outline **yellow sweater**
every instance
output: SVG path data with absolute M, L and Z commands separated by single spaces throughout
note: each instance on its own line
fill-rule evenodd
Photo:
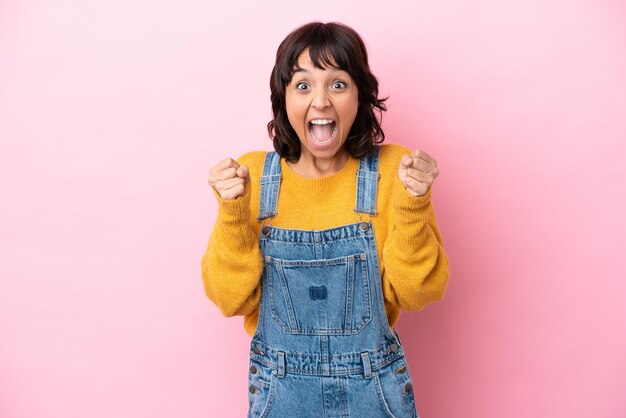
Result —
M 398 177 L 397 173 L 401 156 L 412 153 L 405 147 L 386 143 L 380 151 L 377 205 L 378 216 L 371 216 L 377 245 L 387 317 L 391 328 L 399 318 L 401 308 L 405 310 L 422 310 L 428 303 L 442 299 L 445 292 L 449 274 L 448 261 L 431 202 L 432 186 L 425 196 L 415 197 L 408 193 Z M 223 200 L 215 193 L 219 205 L 217 219 L 201 263 L 205 292 L 225 316 L 244 315 L 244 326 L 247 333 L 253 337 L 257 325 L 263 261 L 258 242 L 261 222 L 256 220 L 259 210 L 259 182 L 266 152 L 260 151 L 245 154 L 238 159 L 238 163 L 249 167 L 250 181 L 246 184 L 244 194 L 233 200 Z M 360 160 L 350 157 L 344 167 L 335 174 L 320 178 L 306 178 L 298 175 L 281 159 L 282 177 L 277 208 L 277 215 L 272 221 L 273 226 L 292 229 L 319 230 L 359 222 L 359 215 L 354 212 L 356 192 L 356 175 Z

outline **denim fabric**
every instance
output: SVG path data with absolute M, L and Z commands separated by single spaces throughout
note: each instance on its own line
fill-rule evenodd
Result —
M 297 230 L 266 226 L 261 229 L 259 244 L 264 258 L 258 325 L 250 345 L 249 398 L 248 418 L 355 417 L 417 418 L 411 377 L 399 336 L 390 329 L 385 312 L 373 225 L 369 222 L 358 222 L 325 230 Z M 378 152 L 362 159 L 357 177 L 357 192 L 355 212 L 375 215 L 378 172 Z M 258 220 L 275 216 L 280 186 L 280 160 L 276 153 L 267 153 L 261 184 L 261 206 Z
M 377 185 L 379 177 L 378 166 L 379 146 L 374 154 L 361 160 L 359 169 L 357 173 L 357 196 L 356 200 L 357 204 L 355 210 L 357 213 L 361 212 L 376 215 Z

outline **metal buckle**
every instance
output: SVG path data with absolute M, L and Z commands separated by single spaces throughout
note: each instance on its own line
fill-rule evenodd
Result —
M 266 226 L 266 222 L 267 218 L 265 219 L 263 219 L 261 226 L 261 233 L 265 236 L 269 235 L 270 231 L 271 231 L 270 228 L 272 225 L 273 217 L 271 217 L 269 218 L 269 222 Z

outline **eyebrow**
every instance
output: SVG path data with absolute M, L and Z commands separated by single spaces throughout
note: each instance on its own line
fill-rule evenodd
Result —
M 311 72 L 307 69 L 297 66 L 296 65 L 293 69 L 293 73 L 304 72 L 309 73 Z M 335 72 L 337 72 L 346 71 L 341 69 L 332 67 L 327 67 L 330 71 Z

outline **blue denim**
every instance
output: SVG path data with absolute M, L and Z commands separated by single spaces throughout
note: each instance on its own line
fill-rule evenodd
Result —
M 398 334 L 389 327 L 385 310 L 373 226 L 371 222 L 359 222 L 323 230 L 294 230 L 265 225 L 261 229 L 259 244 L 264 258 L 258 325 L 250 345 L 249 398 L 248 418 L 355 417 L 360 418 L 375 417 L 417 418 L 417 414 L 410 372 Z M 375 154 L 361 159 L 357 179 L 356 213 L 376 215 L 376 198 L 378 179 L 378 147 Z M 266 157 L 261 183 L 261 205 L 258 220 L 275 217 L 281 179 L 280 157 L 271 151 Z

